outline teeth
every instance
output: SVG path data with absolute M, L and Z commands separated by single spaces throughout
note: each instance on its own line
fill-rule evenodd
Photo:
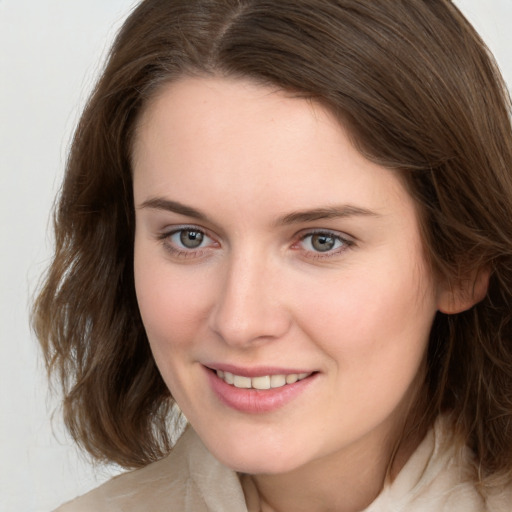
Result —
M 284 375 L 272 375 L 270 378 L 270 387 L 272 388 L 276 388 L 284 386 L 286 383 L 286 376 Z
M 267 390 L 273 388 L 278 388 L 288 384 L 292 384 L 309 376 L 310 373 L 270 375 L 260 376 L 251 378 L 249 377 L 235 375 L 226 371 L 217 370 L 216 372 L 217 376 L 228 384 L 232 385 L 237 388 L 248 389 Z
M 286 383 L 288 384 L 292 384 L 298 381 L 298 375 L 296 374 L 291 374 L 286 376 Z
M 251 379 L 252 385 L 251 387 L 262 390 L 269 389 L 271 388 L 270 376 L 262 376 L 260 377 L 255 377 Z
M 234 375 L 234 381 L 233 383 L 235 387 L 240 388 L 248 389 L 251 388 L 251 378 L 242 376 Z

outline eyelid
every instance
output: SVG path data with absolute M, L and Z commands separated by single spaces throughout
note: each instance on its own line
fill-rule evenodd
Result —
M 356 237 L 344 231 L 341 231 L 337 229 L 329 228 L 307 228 L 301 230 L 297 235 L 300 239 L 309 235 L 320 234 L 326 234 L 330 235 L 351 241 L 356 241 Z
M 182 231 L 197 231 L 211 238 L 208 234 L 207 230 L 199 226 L 191 224 L 185 224 L 181 225 L 176 225 L 168 226 L 160 230 L 156 236 L 160 239 L 164 239 Z

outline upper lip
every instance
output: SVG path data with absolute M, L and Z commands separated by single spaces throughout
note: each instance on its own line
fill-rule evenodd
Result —
M 204 363 L 203 365 L 208 368 L 215 371 L 218 370 L 231 373 L 235 375 L 247 377 L 257 377 L 271 375 L 284 375 L 308 373 L 313 373 L 312 370 L 301 368 L 289 368 L 269 366 L 243 367 L 231 364 L 223 363 Z

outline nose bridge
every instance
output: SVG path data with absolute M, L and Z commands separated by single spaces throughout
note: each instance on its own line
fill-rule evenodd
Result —
M 242 346 L 256 342 L 262 342 L 281 337 L 289 327 L 289 315 L 277 282 L 279 271 L 278 265 L 262 249 L 252 246 L 232 253 L 225 265 L 221 289 L 212 313 L 211 324 L 213 330 L 228 344 Z

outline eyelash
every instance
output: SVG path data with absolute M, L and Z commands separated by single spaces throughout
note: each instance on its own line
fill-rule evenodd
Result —
M 335 244 L 340 244 L 339 246 L 325 251 L 303 250 L 305 254 L 305 258 L 317 260 L 331 258 L 339 255 L 343 252 L 351 248 L 355 244 L 354 240 L 347 236 L 342 236 L 339 232 L 326 230 L 311 230 L 300 235 L 299 240 L 292 245 L 292 249 L 297 250 L 301 250 L 299 246 L 306 240 L 315 236 L 322 236 L 333 239 Z M 193 226 L 180 226 L 170 231 L 159 234 L 158 238 L 162 243 L 164 247 L 172 256 L 183 259 L 192 258 L 201 258 L 211 245 L 202 246 L 195 249 L 177 247 L 175 242 L 172 242 L 172 237 L 185 232 L 194 232 L 218 245 L 213 238 L 208 235 L 204 229 L 191 225 Z

